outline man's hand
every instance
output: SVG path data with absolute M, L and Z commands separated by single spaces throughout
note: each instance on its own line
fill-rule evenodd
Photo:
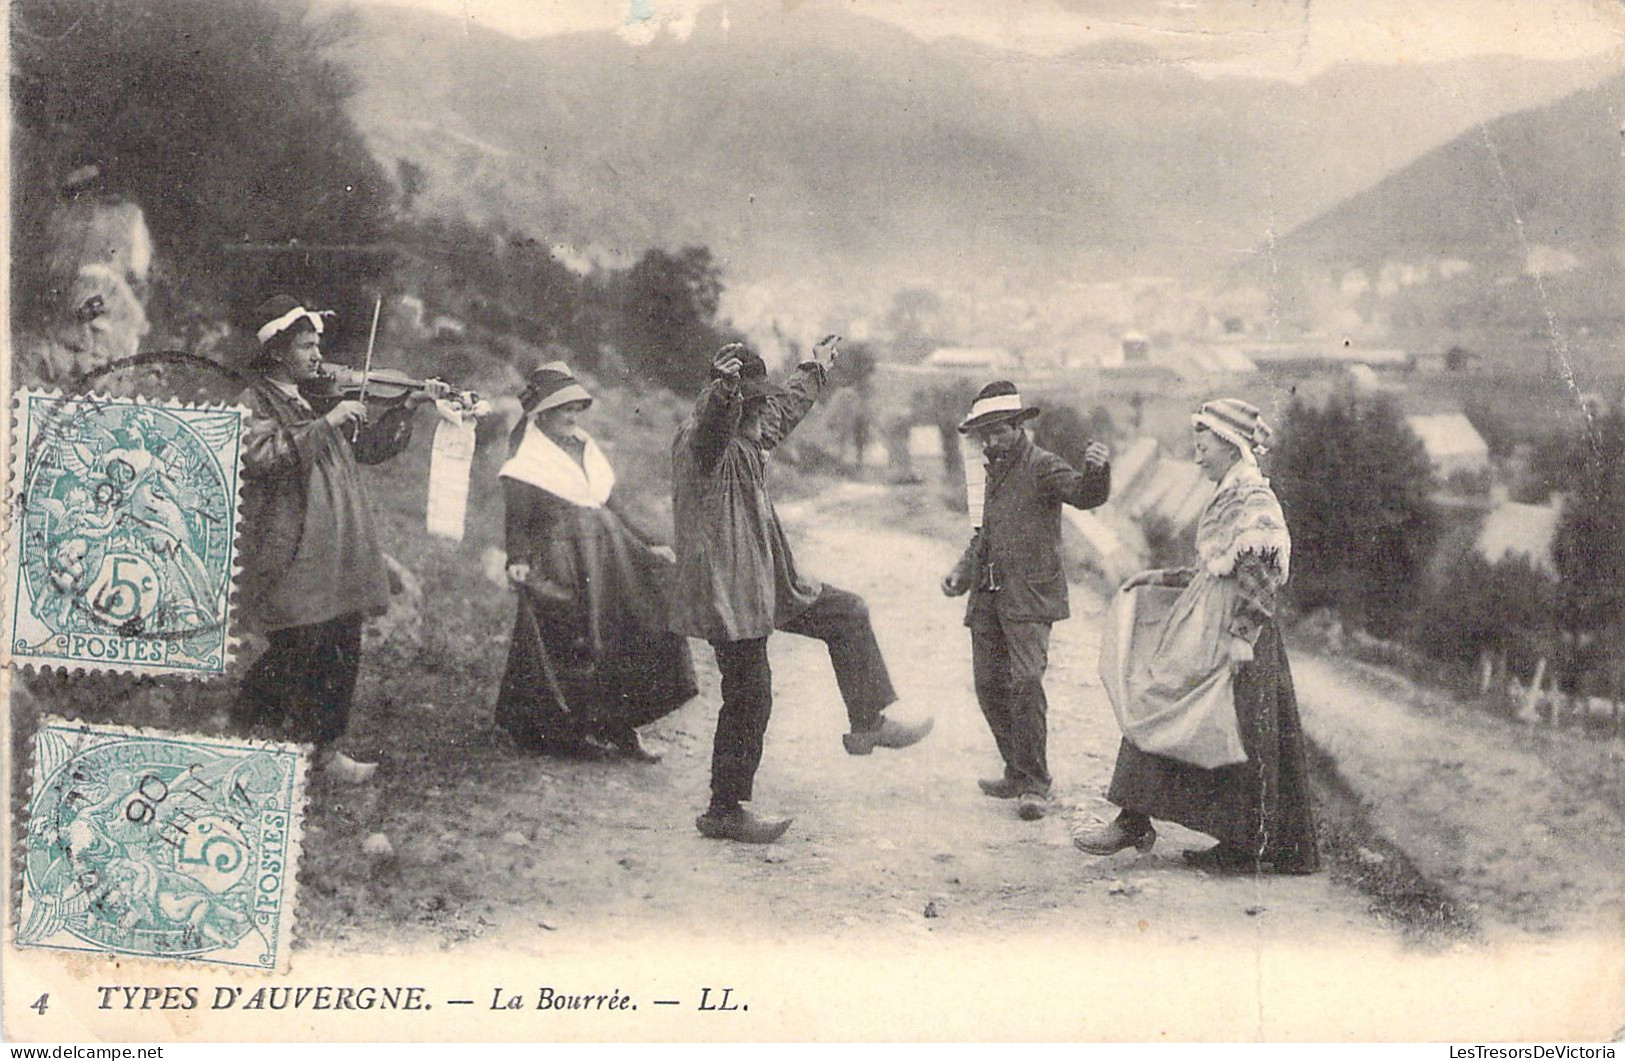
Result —
M 675 553 L 672 547 L 667 545 L 655 545 L 650 547 L 650 551 L 664 560 L 670 563 L 675 563 L 676 558 Z
M 827 371 L 833 369 L 840 353 L 839 346 L 841 339 L 840 335 L 830 334 L 820 339 L 813 349 L 811 359 Z
M 424 390 L 412 394 L 409 400 L 410 406 L 414 408 L 427 403 L 448 398 L 452 393 L 449 385 L 443 381 L 436 379 L 429 379 L 424 381 Z
M 1094 467 L 1102 467 L 1108 462 L 1110 454 L 1108 447 L 1104 443 L 1090 442 L 1086 448 L 1084 455 L 1084 460 L 1087 465 Z
M 506 572 L 511 588 L 516 588 L 524 584 L 528 579 L 531 567 L 525 563 L 509 563 L 506 568 Z
M 367 409 L 365 403 L 357 400 L 342 400 L 326 413 L 324 418 L 333 428 L 341 430 L 354 425 L 367 423 Z
M 970 588 L 970 581 L 958 567 L 957 567 L 941 580 L 941 589 L 945 596 L 952 598 L 965 594 Z
M 1253 646 L 1243 638 L 1231 636 L 1228 653 L 1232 669 L 1238 668 L 1243 664 L 1251 662 L 1254 657 Z
M 712 369 L 722 378 L 731 383 L 738 383 L 743 362 L 742 357 L 746 350 L 743 343 L 731 343 L 724 346 L 713 356 Z

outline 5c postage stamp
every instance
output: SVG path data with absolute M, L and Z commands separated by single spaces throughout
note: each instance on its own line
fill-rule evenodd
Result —
M 298 745 L 171 735 L 46 718 L 35 736 L 17 945 L 276 970 L 285 969 L 292 935 L 307 759 Z
M 7 578 L 0 641 L 9 660 L 18 664 L 202 677 L 224 674 L 234 644 L 230 631 L 244 410 L 23 391 L 16 401 L 7 547 Z

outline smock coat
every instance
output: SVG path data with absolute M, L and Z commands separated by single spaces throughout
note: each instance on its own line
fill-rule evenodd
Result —
M 363 427 L 354 442 L 301 399 L 288 394 L 266 379 L 259 379 L 237 398 L 252 411 L 243 433 L 243 489 L 239 545 L 239 606 L 247 627 L 263 632 L 324 622 L 349 613 L 380 611 L 389 604 L 389 583 L 366 493 L 356 464 L 379 464 L 399 454 L 411 440 L 411 410 L 402 407 L 388 410 Z
M 1061 556 L 1062 504 L 1088 510 L 1106 502 L 1111 490 L 1110 464 L 1089 465 L 1081 473 L 1059 456 L 1036 445 L 1022 432 L 1006 453 L 990 461 L 986 477 L 983 523 L 956 567 L 955 579 L 972 584 L 965 621 L 967 626 L 994 617 L 1013 622 L 1055 622 L 1069 617 L 1068 587 Z
M 743 405 L 737 383 L 717 379 L 701 393 L 693 413 L 677 432 L 672 449 L 676 575 L 672 631 L 713 641 L 740 641 L 766 637 L 779 625 L 792 620 L 815 602 L 822 587 L 799 573 L 768 491 L 765 458 L 811 410 L 825 383 L 825 371 L 816 362 L 802 364 L 784 383 L 784 393 L 767 397 L 759 442 L 736 435 Z

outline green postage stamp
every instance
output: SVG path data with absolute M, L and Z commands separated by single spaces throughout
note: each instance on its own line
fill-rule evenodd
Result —
M 16 398 L 7 536 L 7 591 L 0 645 L 15 664 L 204 678 L 224 674 L 234 645 L 230 630 L 244 410 L 26 391 Z
M 295 915 L 296 874 L 302 827 L 306 757 L 298 745 L 160 734 L 46 718 L 35 735 L 17 945 L 285 971 Z

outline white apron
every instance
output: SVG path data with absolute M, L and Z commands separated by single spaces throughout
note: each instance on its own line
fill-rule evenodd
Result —
M 1233 578 L 1218 578 L 1199 568 L 1186 589 L 1146 585 L 1116 593 L 1106 616 L 1099 672 L 1124 736 L 1140 750 L 1210 769 L 1247 761 L 1236 722 L 1227 628 L 1238 586 Z

